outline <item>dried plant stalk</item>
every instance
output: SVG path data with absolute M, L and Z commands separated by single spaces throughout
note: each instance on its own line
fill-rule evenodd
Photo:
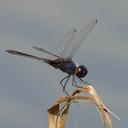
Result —
M 48 110 L 48 118 L 49 128 L 64 128 L 67 121 L 69 109 L 70 109 L 70 104 L 71 106 L 72 102 L 78 102 L 85 101 L 92 104 L 97 107 L 100 113 L 102 121 L 103 121 L 104 127 L 105 128 L 106 128 L 109 124 L 110 128 L 112 128 L 112 122 L 110 113 L 111 114 L 115 116 L 115 117 L 119 119 L 116 115 L 111 112 L 103 103 L 101 99 L 98 95 L 96 91 L 92 85 L 89 85 L 81 88 L 77 88 L 75 91 L 74 90 L 70 96 L 64 97 L 59 98 Z M 80 95 L 81 93 L 84 94 L 89 94 L 87 95 Z
M 62 97 L 54 103 L 48 110 L 48 122 L 49 128 L 64 128 L 65 126 L 65 122 L 66 124 L 68 114 L 69 106 L 65 105 L 61 108 L 60 109 L 60 104 L 67 101 L 68 98 L 64 97 Z
M 49 128 L 55 128 L 55 124 L 57 117 L 58 112 L 59 114 L 59 105 L 57 105 L 48 110 L 48 122 Z

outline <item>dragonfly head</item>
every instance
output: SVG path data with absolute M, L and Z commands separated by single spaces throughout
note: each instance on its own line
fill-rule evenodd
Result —
M 81 78 L 86 76 L 88 72 L 87 68 L 83 65 L 81 65 L 77 67 L 76 75 Z

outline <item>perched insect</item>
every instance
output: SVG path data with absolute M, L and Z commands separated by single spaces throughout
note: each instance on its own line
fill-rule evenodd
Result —
M 72 59 L 73 57 L 77 52 L 80 47 L 84 42 L 86 38 L 89 33 L 93 28 L 98 21 L 97 18 L 94 18 L 82 29 L 78 32 L 76 32 L 76 29 L 73 29 L 68 32 L 62 39 L 60 43 L 63 43 L 63 45 L 61 53 L 59 55 L 52 52 L 46 50 L 42 48 L 36 47 L 34 46 L 33 48 L 37 50 L 41 51 L 54 57 L 55 57 L 55 59 L 45 58 L 43 58 L 35 56 L 25 53 L 14 50 L 6 50 L 8 53 L 20 56 L 27 57 L 32 59 L 36 59 L 37 60 L 42 61 L 52 66 L 57 69 L 59 69 L 64 72 L 68 74 L 68 75 L 61 80 L 60 83 L 63 88 L 63 92 L 64 91 L 68 94 L 65 88 L 68 81 L 71 77 L 72 75 L 72 84 L 73 86 L 77 86 L 76 79 L 77 77 L 80 81 L 84 81 L 83 80 L 82 78 L 86 76 L 88 72 L 87 68 L 83 65 L 77 65 Z M 64 80 L 66 81 L 64 82 L 66 83 L 62 84 Z

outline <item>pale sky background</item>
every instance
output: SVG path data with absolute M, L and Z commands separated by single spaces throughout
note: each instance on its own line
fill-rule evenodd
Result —
M 9 55 L 3 50 L 10 49 L 15 49 L 37 55 L 44 56 L 43 54 L 31 48 L 35 45 L 41 47 L 50 48 L 55 45 L 58 40 L 68 31 L 72 28 L 80 28 L 86 25 L 93 17 L 97 17 L 99 21 L 93 30 L 88 36 L 84 44 L 74 58 L 78 63 L 86 65 L 89 73 L 86 78 L 87 81 L 93 83 L 99 94 L 103 97 L 104 101 L 108 108 L 118 115 L 122 119 L 119 121 L 113 118 L 113 128 L 122 128 L 128 126 L 128 104 L 127 100 L 128 96 L 127 90 L 128 90 L 128 21 L 128 0 L 53 0 L 0 0 L 0 73 L 0 128 L 47 128 L 47 109 L 59 96 L 63 95 L 63 92 L 59 82 L 65 75 L 60 71 L 40 62 L 32 60 Z M 100 123 L 100 119 L 99 114 L 95 108 L 86 104 L 82 105 L 80 103 L 80 108 L 74 105 L 70 114 L 69 119 L 71 122 L 67 124 L 67 128 L 74 128 L 75 126 L 80 128 L 84 127 L 88 127 L 92 128 L 100 126 L 103 127 Z M 40 107 L 42 105 L 44 105 L 42 109 L 25 118 L 24 115 Z

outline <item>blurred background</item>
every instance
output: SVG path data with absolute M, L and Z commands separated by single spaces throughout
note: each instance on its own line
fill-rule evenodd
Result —
M 85 80 L 93 84 L 97 91 L 103 99 L 108 108 L 118 115 L 121 120 L 119 121 L 113 117 L 113 127 L 119 128 L 128 126 L 127 116 L 128 118 L 128 103 L 126 99 L 128 96 L 127 90 L 128 90 L 127 82 L 128 76 L 128 12 L 127 4 L 128 6 L 128 1 L 124 0 L 109 0 L 105 1 L 101 0 L 52 0 L 0 0 L 0 128 L 42 128 L 47 127 L 47 109 L 56 99 L 64 94 L 60 85 L 59 86 L 59 81 L 66 75 L 58 70 L 56 70 L 48 65 L 37 61 L 23 58 L 16 56 L 12 56 L 5 52 L 6 49 L 14 49 L 25 52 L 44 57 L 44 54 L 32 49 L 32 46 L 36 46 L 50 49 L 64 36 L 66 32 L 75 27 L 77 29 L 81 28 L 87 24 L 92 18 L 97 17 L 99 22 L 88 36 L 85 42 L 74 58 L 78 63 L 86 65 L 89 72 Z M 77 127 L 94 127 L 103 126 L 101 123 L 100 116 L 96 109 L 89 105 L 85 104 L 80 104 L 80 108 L 74 104 L 70 113 L 69 118 L 70 122 L 66 126 L 72 128 Z M 69 90 L 73 87 L 69 86 Z

